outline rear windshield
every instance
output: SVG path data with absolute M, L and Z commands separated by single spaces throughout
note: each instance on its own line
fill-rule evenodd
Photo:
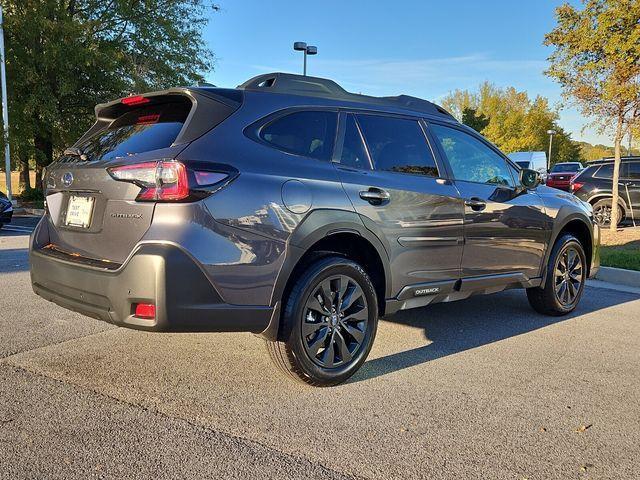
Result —
M 554 165 L 551 171 L 552 173 L 577 172 L 580 168 L 581 167 L 577 164 L 558 164 Z
M 105 129 L 101 130 L 78 146 L 91 160 L 109 160 L 130 155 L 169 147 L 176 139 L 186 120 L 191 108 L 191 102 L 170 102 L 166 103 L 135 108 L 123 114 L 115 120 Z

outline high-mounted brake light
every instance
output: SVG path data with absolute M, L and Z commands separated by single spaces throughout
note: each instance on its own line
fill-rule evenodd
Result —
M 177 201 L 184 200 L 194 194 L 194 198 L 203 198 L 198 196 L 204 193 L 205 197 L 211 190 L 204 188 L 216 185 L 229 177 L 229 173 L 217 172 L 188 170 L 183 163 L 171 160 L 162 160 L 107 168 L 108 173 L 116 180 L 133 183 L 142 188 L 135 200 L 142 201 Z
M 132 96 L 121 99 L 121 103 L 128 106 L 132 106 L 146 104 L 150 102 L 151 101 L 147 98 L 143 96 L 139 95 L 135 96 Z

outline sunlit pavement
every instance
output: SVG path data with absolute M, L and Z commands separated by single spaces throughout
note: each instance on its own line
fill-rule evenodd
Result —
M 343 386 L 318 390 L 293 383 L 272 367 L 260 339 L 250 334 L 151 334 L 117 328 L 65 310 L 34 296 L 30 287 L 26 250 L 29 240 L 21 231 L 0 231 L 0 478 L 187 478 L 530 478 L 637 478 L 640 453 L 640 295 L 589 287 L 576 314 L 556 319 L 533 313 L 522 290 L 399 313 L 381 322 L 373 353 L 359 373 Z

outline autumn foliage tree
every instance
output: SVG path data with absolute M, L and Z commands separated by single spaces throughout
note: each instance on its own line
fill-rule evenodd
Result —
M 552 156 L 554 163 L 561 161 L 580 161 L 580 149 L 571 139 L 570 135 L 557 124 L 558 118 L 557 112 L 549 106 L 548 100 L 541 96 L 531 99 L 526 92 L 517 90 L 513 87 L 500 88 L 489 82 L 483 82 L 476 91 L 456 90 L 443 99 L 442 105 L 454 115 L 457 119 L 481 133 L 505 152 L 526 151 L 547 151 L 549 139 L 547 132 L 550 128 L 558 132 L 554 139 Z
M 640 118 L 640 0 L 584 0 L 582 10 L 565 3 L 556 9 L 557 26 L 545 36 L 545 44 L 555 48 L 549 59 L 551 65 L 546 73 L 560 83 L 564 96 L 578 106 L 584 115 L 594 119 L 594 124 L 602 131 L 613 135 L 615 157 L 613 177 L 613 189 L 611 230 L 616 231 L 619 205 L 618 185 L 623 137 L 630 128 L 636 128 Z

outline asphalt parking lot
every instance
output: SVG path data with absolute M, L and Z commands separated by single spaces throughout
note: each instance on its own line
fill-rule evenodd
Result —
M 271 366 L 260 339 L 250 334 L 151 334 L 117 328 L 67 311 L 36 297 L 31 291 L 26 250 L 33 219 L 16 219 L 12 229 L 0 231 L 0 478 L 379 478 L 498 478 L 503 479 L 638 478 L 640 472 L 640 294 L 589 287 L 578 310 L 568 317 L 552 318 L 534 314 L 520 290 L 400 313 L 383 320 L 369 361 L 345 386 L 318 390 L 291 382 Z

